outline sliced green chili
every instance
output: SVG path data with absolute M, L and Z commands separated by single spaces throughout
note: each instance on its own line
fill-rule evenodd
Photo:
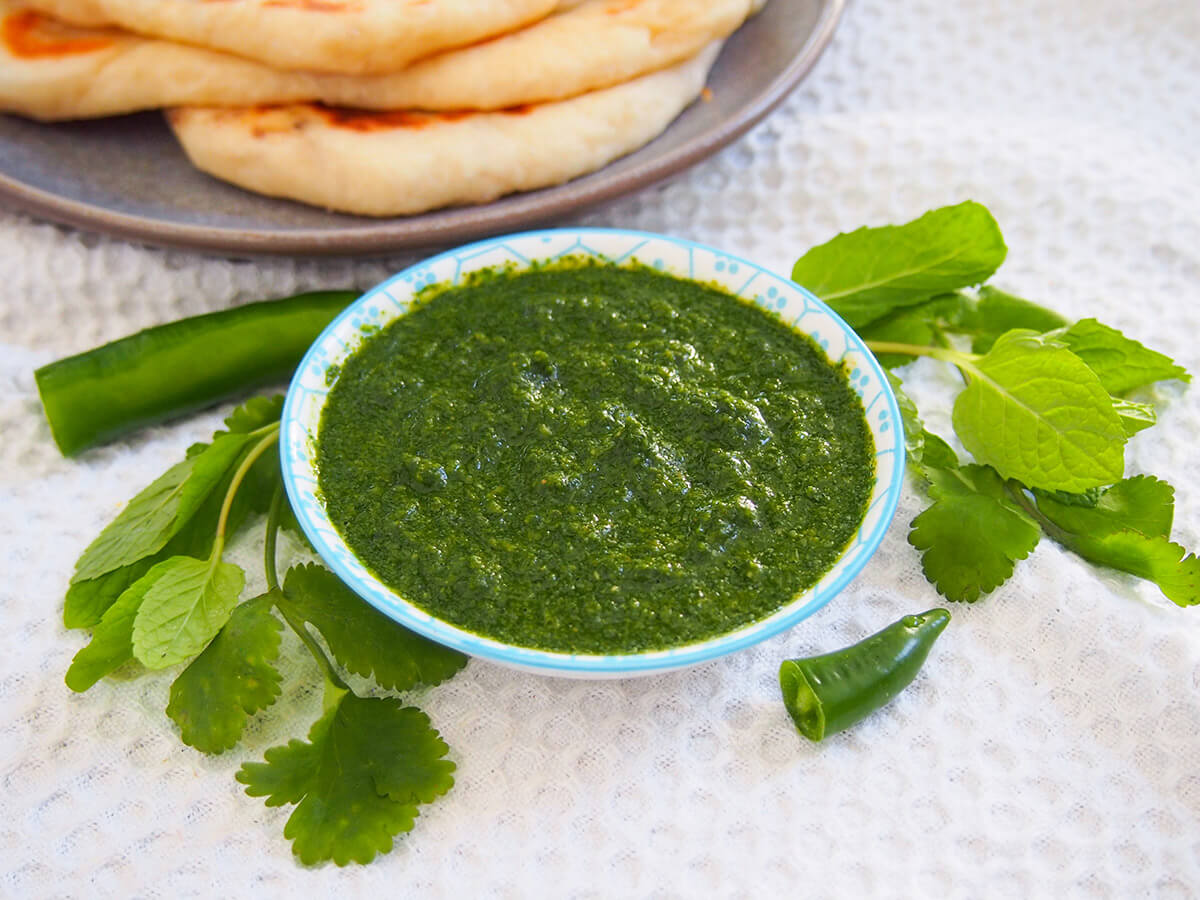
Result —
M 209 406 L 249 389 L 288 380 L 304 353 L 327 324 L 358 295 L 353 291 L 325 291 L 249 304 L 153 327 L 89 351 L 48 364 L 34 373 L 51 432 L 62 453 L 68 456 L 141 427 Z
M 786 660 L 781 665 L 779 676 L 785 705 L 800 733 L 814 741 L 846 729 L 890 701 L 913 680 L 927 657 L 930 649 L 950 620 L 948 610 L 937 608 L 918 615 L 910 615 L 856 644 L 834 652 L 814 657 Z

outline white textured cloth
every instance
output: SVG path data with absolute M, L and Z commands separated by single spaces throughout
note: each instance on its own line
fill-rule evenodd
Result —
M 61 627 L 62 596 L 75 557 L 125 500 L 219 422 L 214 412 L 64 462 L 53 448 L 31 383 L 33 366 L 155 322 L 304 288 L 372 284 L 408 261 L 231 261 L 137 247 L 0 212 L 0 895 L 16 897 L 403 896 L 488 898 L 737 897 L 1200 897 L 1200 610 L 1176 609 L 1147 584 L 1093 568 L 1045 541 L 1005 587 L 973 606 L 952 606 L 953 621 L 915 683 L 883 712 L 816 746 L 797 736 L 781 704 L 775 675 L 781 658 L 838 648 L 900 617 L 940 604 L 904 534 L 921 501 L 910 486 L 879 554 L 841 598 L 791 631 L 761 646 L 683 673 L 611 683 L 536 678 L 480 662 L 417 699 L 452 747 L 458 783 L 389 854 L 367 867 L 301 869 L 280 833 L 291 807 L 268 809 L 232 779 L 240 762 L 305 731 L 320 710 L 313 669 L 289 640 L 284 695 L 232 753 L 210 758 L 184 747 L 164 712 L 171 673 L 101 683 L 84 696 L 71 695 L 61 677 L 85 634 Z M 798 253 L 846 228 L 908 220 L 928 208 L 974 197 L 994 210 L 1011 250 L 997 283 L 1073 317 L 1093 315 L 1170 354 L 1200 376 L 1200 5 L 1193 0 L 1004 0 L 854 0 L 826 57 L 783 107 L 742 141 L 670 183 L 622 200 L 579 221 L 660 231 L 717 245 L 786 273 Z M 1176 540 L 1200 548 L 1200 387 L 1159 389 L 1160 425 L 1131 440 L 1129 469 L 1157 474 L 1177 486 Z M 930 362 L 911 376 L 934 429 L 949 434 L 944 399 L 953 381 Z

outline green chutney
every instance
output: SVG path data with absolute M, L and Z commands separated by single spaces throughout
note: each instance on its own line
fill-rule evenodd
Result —
M 439 292 L 364 341 L 342 366 L 326 403 L 316 444 L 320 489 L 329 517 L 358 558 L 401 596 L 447 623 L 508 643 L 551 651 L 612 654 L 667 648 L 713 637 L 771 615 L 828 570 L 861 525 L 874 479 L 874 447 L 859 398 L 811 340 L 771 314 L 715 288 L 636 267 L 577 262 L 511 272 L 493 272 Z

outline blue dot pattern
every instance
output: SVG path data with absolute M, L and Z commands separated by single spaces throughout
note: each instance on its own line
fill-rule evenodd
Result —
M 485 240 L 435 256 L 396 275 L 366 293 L 327 327 L 305 356 L 287 393 L 281 428 L 281 456 L 285 485 L 301 526 L 324 561 L 363 598 L 405 627 L 469 654 L 528 671 L 584 678 L 619 677 L 663 671 L 701 663 L 754 644 L 798 623 L 833 599 L 864 566 L 880 543 L 894 515 L 903 481 L 905 457 L 902 426 L 896 400 L 880 367 L 855 333 L 809 291 L 752 263 L 702 245 L 660 235 L 616 229 L 554 229 Z M 368 333 L 406 313 L 416 293 L 434 283 L 458 284 L 472 271 L 508 264 L 555 259 L 571 255 L 584 255 L 613 263 L 640 262 L 675 275 L 716 283 L 730 292 L 776 312 L 784 321 L 813 338 L 833 363 L 844 363 L 850 384 L 861 399 L 876 445 L 876 480 L 864 522 L 841 558 L 819 582 L 772 616 L 715 639 L 662 651 L 628 655 L 590 655 L 555 653 L 508 645 L 449 626 L 404 601 L 363 567 L 328 520 L 318 494 L 313 441 L 333 378 L 330 371 L 354 351 Z

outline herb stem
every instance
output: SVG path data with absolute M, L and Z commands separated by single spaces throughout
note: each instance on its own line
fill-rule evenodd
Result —
M 1009 479 L 1005 484 L 1008 493 L 1032 519 L 1036 522 L 1043 532 L 1058 542 L 1062 543 L 1067 533 L 1047 518 L 1030 498 L 1028 492 L 1022 484 L 1014 479 Z
M 327 682 L 344 691 L 349 691 L 348 687 L 340 677 L 327 657 L 303 623 L 295 617 L 287 605 L 286 595 L 280 590 L 275 596 L 275 606 L 288 625 L 296 634 L 304 644 L 319 666 Z
M 276 560 L 276 553 L 277 537 L 282 510 L 283 496 L 283 489 L 281 485 L 277 485 L 273 494 L 268 514 L 266 525 L 264 547 L 264 568 L 268 590 L 275 591 L 279 589 L 279 584 Z
M 212 553 L 214 559 L 221 555 L 224 545 L 226 526 L 233 500 L 243 480 L 257 459 L 279 439 L 279 422 L 263 427 L 264 436 L 247 454 L 234 473 L 222 504 L 216 527 Z
M 955 350 L 950 347 L 918 345 L 899 342 L 883 341 L 866 341 L 867 347 L 876 353 L 895 353 L 914 356 L 927 356 L 962 367 L 964 364 L 968 365 L 979 357 Z

